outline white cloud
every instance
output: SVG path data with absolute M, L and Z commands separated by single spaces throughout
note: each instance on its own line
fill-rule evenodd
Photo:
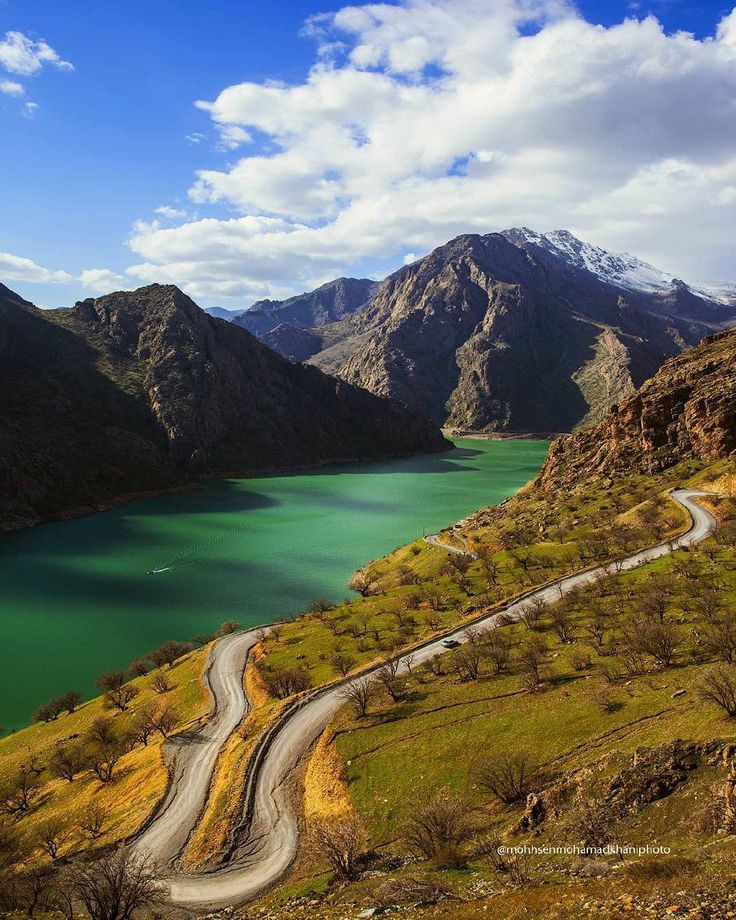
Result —
M 13 96 L 20 96 L 24 95 L 25 91 L 24 87 L 19 82 L 8 80 L 0 80 L 0 93 L 1 93 Z
M 54 271 L 41 266 L 30 259 L 3 252 L 0 252 L 0 279 L 11 281 L 19 281 L 37 283 L 67 283 L 74 280 L 72 275 L 64 271 Z
M 307 279 L 346 269 L 361 258 L 392 259 L 398 264 L 406 251 L 423 252 L 462 231 L 486 232 L 522 224 L 544 230 L 562 226 L 609 248 L 630 250 L 685 276 L 731 274 L 736 178 L 736 11 L 722 19 L 713 38 L 699 40 L 686 33 L 666 34 L 655 18 L 629 19 L 609 28 L 590 24 L 562 0 L 407 0 L 348 7 L 310 22 L 307 30 L 321 41 L 309 76 L 301 84 L 245 83 L 227 87 L 212 101 L 199 103 L 222 136 L 256 135 L 266 142 L 224 169 L 200 169 L 189 195 L 195 202 L 233 207 L 242 217 L 196 220 L 165 230 L 156 222 L 136 226 L 129 246 L 145 261 L 132 270 L 151 281 L 157 275 L 195 287 L 206 296 L 228 290 L 234 298 L 266 283 L 303 289 Z
M 9 72 L 26 76 L 34 74 L 41 70 L 46 64 L 66 71 L 74 70 L 72 63 L 61 59 L 57 52 L 45 41 L 35 41 L 20 32 L 11 31 L 6 33 L 5 38 L 0 41 L 0 64 Z
M 161 205 L 155 209 L 155 213 L 158 214 L 164 218 L 170 220 L 180 220 L 187 217 L 187 211 L 181 209 L 177 209 L 166 205 Z
M 108 293 L 115 290 L 129 290 L 132 286 L 129 280 L 123 276 L 113 271 L 106 269 L 89 269 L 81 272 L 79 278 L 84 288 L 88 289 L 96 293 Z
M 29 118 L 34 118 L 37 113 L 39 109 L 39 105 L 33 101 L 29 101 L 23 104 L 23 113 L 24 117 Z

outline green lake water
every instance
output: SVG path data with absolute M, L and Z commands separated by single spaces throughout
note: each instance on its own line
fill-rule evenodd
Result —
M 251 479 L 212 481 L 201 490 L 132 503 L 107 512 L 0 536 L 0 723 L 9 729 L 25 725 L 33 708 L 52 695 L 72 688 L 93 696 L 96 676 L 107 668 L 121 667 L 169 638 L 186 640 L 232 618 L 251 626 L 296 613 L 317 596 L 339 600 L 350 593 L 346 585 L 356 568 L 402 544 L 454 522 L 480 507 L 504 500 L 538 472 L 548 446 L 544 441 L 488 441 L 459 439 L 451 452 L 376 463 L 334 465 L 304 473 Z

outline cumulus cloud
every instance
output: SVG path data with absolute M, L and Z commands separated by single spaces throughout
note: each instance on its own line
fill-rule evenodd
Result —
M 161 205 L 155 209 L 155 213 L 168 220 L 180 220 L 187 217 L 187 212 L 184 210 L 165 205 Z
M 72 275 L 64 271 L 55 271 L 41 266 L 30 259 L 5 252 L 0 252 L 0 278 L 9 281 L 18 281 L 38 283 L 67 283 L 74 280 Z
M 83 287 L 95 293 L 107 293 L 116 290 L 129 290 L 132 286 L 129 280 L 117 273 L 108 269 L 89 269 L 81 272 L 79 279 Z
M 45 41 L 35 41 L 20 32 L 11 31 L 6 33 L 5 38 L 0 41 L 0 64 L 11 73 L 28 76 L 36 73 L 42 69 L 46 64 L 66 71 L 70 71 L 74 69 L 71 63 L 62 59 L 56 51 Z
M 25 92 L 24 87 L 19 82 L 8 80 L 0 80 L 0 93 L 13 96 L 22 96 Z
M 136 225 L 129 246 L 144 260 L 131 271 L 143 278 L 162 277 L 195 286 L 202 296 L 244 297 L 264 284 L 302 289 L 310 278 L 345 270 L 362 258 L 401 261 L 465 231 L 486 232 L 523 224 L 542 230 L 564 227 L 610 249 L 628 249 L 681 276 L 732 274 L 732 228 L 736 219 L 736 118 L 736 10 L 714 25 L 714 36 L 701 40 L 685 32 L 667 34 L 655 18 L 629 19 L 608 28 L 589 23 L 562 0 L 405 0 L 348 7 L 310 21 L 306 30 L 319 41 L 314 64 L 303 83 L 244 83 L 226 87 L 214 100 L 198 102 L 222 138 L 259 138 L 259 144 L 225 168 L 199 170 L 189 196 L 200 205 L 219 204 L 240 212 L 239 218 L 193 220 L 171 229 L 155 223 Z

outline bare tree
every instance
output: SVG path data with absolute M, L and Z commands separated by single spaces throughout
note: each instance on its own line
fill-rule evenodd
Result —
M 102 836 L 107 818 L 107 811 L 103 806 L 98 803 L 92 803 L 85 808 L 79 815 L 76 820 L 76 824 L 83 837 L 92 842 L 97 840 Z
M 82 694 L 75 690 L 71 690 L 64 693 L 58 698 L 58 702 L 64 711 L 70 714 L 76 711 L 77 707 L 82 703 Z
M 4 782 L 0 788 L 0 807 L 7 814 L 19 817 L 29 812 L 40 790 L 40 778 L 30 770 L 21 767 L 18 773 Z
M 553 629 L 561 643 L 568 644 L 573 641 L 573 629 L 572 612 L 570 607 L 566 602 L 562 601 L 555 604 L 550 608 L 550 620 Z
M 703 629 L 701 636 L 702 643 L 706 651 L 728 663 L 733 663 L 736 659 L 736 616 L 729 611 L 719 618 L 712 621 Z
M 132 677 L 144 677 L 151 669 L 151 662 L 146 658 L 135 658 L 128 666 L 128 674 Z
M 440 868 L 458 868 L 465 864 L 466 858 L 465 849 L 475 830 L 471 809 L 465 799 L 445 788 L 438 791 L 427 801 L 417 804 L 412 810 L 412 814 L 406 826 L 405 837 L 411 849 L 432 860 Z
M 309 673 L 303 668 L 282 668 L 272 671 L 263 670 L 262 675 L 269 693 L 277 699 L 284 699 L 293 694 L 308 689 L 311 684 Z
M 533 692 L 539 689 L 543 682 L 542 670 L 547 648 L 542 639 L 534 638 L 523 644 L 519 652 L 518 663 L 522 684 L 528 691 Z
M 330 660 L 331 663 L 336 672 L 342 676 L 346 676 L 351 671 L 355 664 L 355 659 L 351 656 L 341 651 L 335 651 Z
M 127 677 L 123 671 L 109 671 L 100 676 L 97 682 L 98 687 L 106 691 L 104 697 L 105 702 L 108 707 L 126 711 L 130 703 L 138 695 L 139 690 L 131 684 L 127 683 Z
M 87 750 L 87 760 L 90 768 L 97 778 L 103 783 L 109 783 L 112 779 L 117 765 L 119 761 L 129 749 L 129 745 L 122 739 L 109 744 L 91 744 Z
M 173 640 L 169 640 L 150 653 L 147 657 L 153 662 L 156 667 L 161 668 L 165 665 L 172 667 L 175 662 L 181 657 L 191 651 L 193 647 L 191 643 L 185 643 Z
M 115 732 L 112 719 L 108 716 L 100 715 L 93 720 L 87 732 L 87 737 L 91 742 L 103 745 L 112 743 L 115 739 Z
M 698 685 L 698 691 L 701 698 L 718 706 L 724 710 L 730 718 L 736 718 L 736 668 L 726 664 L 718 664 L 708 669 L 701 678 Z
M 376 675 L 379 683 L 381 684 L 394 703 L 396 703 L 404 699 L 406 695 L 407 683 L 406 675 L 402 674 L 398 660 L 394 659 L 389 659 L 379 668 Z
M 482 655 L 491 662 L 495 674 L 502 674 L 507 670 L 510 659 L 511 650 L 509 642 L 502 632 L 497 629 L 491 629 L 482 636 Z
M 352 704 L 355 714 L 359 719 L 366 716 L 370 704 L 377 694 L 377 684 L 368 676 L 349 681 L 341 690 L 342 697 L 348 702 Z
M 149 906 L 156 900 L 157 888 L 153 871 L 127 851 L 121 850 L 99 861 L 81 866 L 73 872 L 71 883 L 75 894 L 82 903 L 92 920 L 129 920 L 135 911 Z
M 538 628 L 546 609 L 546 602 L 538 595 L 527 600 L 522 607 L 519 615 L 519 619 L 527 629 L 533 630 Z
M 340 818 L 325 819 L 315 826 L 311 831 L 312 846 L 317 857 L 327 862 L 336 874 L 344 880 L 353 880 L 358 876 L 357 859 L 365 847 L 365 834 L 359 819 L 351 814 Z
M 73 742 L 69 743 L 55 747 L 49 762 L 49 770 L 53 776 L 72 782 L 78 774 L 86 768 L 86 760 L 84 752 L 81 746 Z
M 486 759 L 476 768 L 475 775 L 479 785 L 505 804 L 516 803 L 526 796 L 529 791 L 536 768 L 528 754 L 522 751 L 515 752 L 505 751 Z
M 156 711 L 153 716 L 152 721 L 155 728 L 163 738 L 167 738 L 176 727 L 179 722 L 179 716 L 178 712 L 174 706 L 168 703 L 164 703 Z
M 463 645 L 452 652 L 450 658 L 451 662 L 451 666 L 457 675 L 459 680 L 464 682 L 478 679 L 480 675 L 482 656 L 482 652 L 480 646 L 472 641 L 468 641 Z
M 65 820 L 59 817 L 47 819 L 38 829 L 37 838 L 38 845 L 45 851 L 53 861 L 58 857 L 60 850 L 63 845 L 70 837 L 70 830 L 69 826 Z

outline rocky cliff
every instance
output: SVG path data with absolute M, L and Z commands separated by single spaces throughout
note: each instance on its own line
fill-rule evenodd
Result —
M 385 400 L 311 367 L 291 364 L 235 325 L 206 315 L 176 287 L 152 285 L 130 293 L 118 293 L 81 302 L 69 310 L 41 311 L 0 285 L 0 528 L 9 529 L 114 501 L 129 494 L 172 487 L 208 474 L 298 467 L 339 459 L 358 459 L 442 449 L 447 445 L 437 428 L 395 401 Z
M 627 472 L 652 473 L 662 470 L 680 461 L 694 458 L 709 461 L 727 456 L 736 450 L 736 330 L 707 338 L 697 347 L 667 361 L 652 379 L 648 380 L 633 396 L 615 408 L 595 427 L 580 433 L 560 438 L 553 443 L 537 482 L 543 489 L 573 488 L 597 477 L 608 477 Z
M 599 421 L 611 405 L 627 398 L 669 358 L 736 318 L 735 305 L 713 301 L 674 281 L 660 289 L 636 289 L 621 268 L 605 272 L 570 234 L 561 235 L 556 247 L 529 231 L 508 231 L 502 234 L 462 235 L 384 280 L 368 306 L 337 323 L 319 330 L 326 347 L 311 359 L 315 364 L 377 394 L 394 397 L 450 427 L 483 431 L 567 431 Z

